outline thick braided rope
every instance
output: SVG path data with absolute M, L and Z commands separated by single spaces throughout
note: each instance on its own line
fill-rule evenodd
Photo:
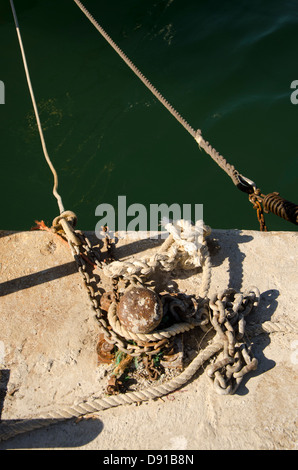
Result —
M 113 278 L 121 276 L 128 279 L 135 275 L 141 276 L 145 277 L 153 272 L 159 266 L 160 269 L 168 271 L 176 267 L 178 263 L 182 263 L 183 268 L 187 263 L 187 268 L 201 266 L 203 270 L 202 280 L 199 297 L 201 297 L 200 301 L 204 300 L 208 292 L 211 279 L 211 263 L 210 256 L 206 241 L 203 234 L 210 233 L 210 228 L 203 225 L 203 221 L 199 221 L 194 225 L 182 219 L 172 223 L 166 221 L 166 227 L 169 233 L 168 237 L 154 255 L 146 259 L 130 261 L 115 261 L 103 268 L 104 274 L 109 277 Z M 102 328 L 107 341 L 116 344 L 121 351 L 126 352 L 131 355 L 138 355 L 142 352 L 143 348 L 138 347 L 134 353 L 126 348 L 123 339 L 129 340 L 150 342 L 162 339 L 166 339 L 176 335 L 190 330 L 202 323 L 195 318 L 189 321 L 175 325 L 163 331 L 156 331 L 149 335 L 137 335 L 126 330 L 119 322 L 116 315 L 116 304 L 111 304 L 107 318 L 112 329 L 107 329 L 107 326 L 102 319 L 98 319 Z M 80 250 L 77 243 L 73 238 L 73 228 L 68 220 L 69 213 L 65 213 L 65 217 L 61 215 L 53 221 L 60 224 L 63 222 L 63 229 L 73 255 L 75 259 L 80 258 Z M 82 272 L 85 278 L 87 273 Z M 157 261 L 161 261 L 160 266 Z
M 212 343 L 199 353 L 186 369 L 178 376 L 168 382 L 139 391 L 129 392 L 114 396 L 108 396 L 97 399 L 91 399 L 75 405 L 67 407 L 61 407 L 58 409 L 41 415 L 36 419 L 32 419 L 24 420 L 9 424 L 0 426 L 0 440 L 4 440 L 12 437 L 18 434 L 60 422 L 60 421 L 85 415 L 86 414 L 99 411 L 124 404 L 128 404 L 147 400 L 165 395 L 174 391 L 181 387 L 188 382 L 202 365 L 215 354 L 222 350 L 224 346 L 224 342 L 217 334 Z M 203 273 L 205 273 L 204 279 L 201 287 L 204 292 L 208 292 L 210 281 L 211 262 L 207 245 L 203 244 L 204 260 L 204 266 Z M 164 247 L 168 247 L 172 245 L 172 236 L 170 240 L 165 242 Z
M 204 238 L 204 233 L 210 233 L 210 227 L 205 227 L 197 221 L 197 225 L 193 225 L 182 219 L 172 223 L 167 223 L 165 226 L 169 233 L 168 237 L 158 250 L 151 256 L 144 258 L 127 261 L 115 261 L 103 267 L 103 274 L 108 277 L 115 278 L 122 276 L 128 278 L 135 275 L 140 276 L 148 276 L 158 269 L 165 271 L 172 271 L 179 263 L 183 269 L 193 269 L 199 267 L 205 267 L 205 274 L 203 271 L 202 286 L 202 293 L 205 298 L 210 282 L 210 276 L 211 266 L 210 257 L 206 241 Z
M 229 164 L 225 158 L 221 155 L 202 137 L 201 131 L 199 128 L 196 132 L 192 127 L 169 102 L 164 97 L 142 73 L 114 41 L 99 23 L 95 19 L 83 4 L 78 0 L 74 0 L 74 1 L 84 14 L 97 30 L 121 58 L 150 91 L 187 131 L 214 161 L 229 175 L 236 186 L 242 183 L 240 174 L 233 165 Z
M 100 33 L 115 51 L 135 74 L 144 84 L 151 92 L 165 107 L 177 120 L 194 138 L 195 136 L 195 131 L 188 123 L 173 107 L 163 96 L 152 84 L 140 71 L 128 57 L 113 40 L 79 0 L 74 0 L 77 5 L 93 25 Z
M 154 341 L 172 337 L 178 334 L 186 332 L 200 325 L 202 321 L 194 319 L 193 321 L 185 322 L 178 323 L 171 326 L 162 330 L 153 331 L 152 333 L 143 334 L 139 333 L 134 333 L 126 329 L 119 321 L 117 317 L 117 305 L 114 301 L 110 306 L 108 312 L 108 319 L 109 323 L 113 330 L 121 336 L 128 340 L 141 341 Z
M 251 324 L 246 327 L 246 332 L 250 335 L 256 335 L 264 333 L 291 333 L 296 332 L 298 331 L 296 325 L 290 324 L 283 322 L 277 322 L 267 321 L 261 324 Z
M 177 265 L 178 261 L 178 255 L 177 257 L 178 250 L 176 246 L 171 246 L 168 252 L 162 253 L 163 252 L 158 252 L 153 255 L 149 258 L 137 259 L 130 261 L 114 261 L 108 265 L 104 266 L 102 270 L 104 275 L 108 277 L 115 278 L 122 276 L 125 278 L 128 278 L 135 275 L 140 276 L 145 276 L 149 275 L 158 269 L 165 271 L 169 271 L 173 269 Z
M 55 411 L 42 414 L 36 419 L 32 418 L 9 424 L 0 424 L 0 441 L 6 440 L 20 434 L 52 425 L 68 419 L 75 418 L 121 405 L 136 403 L 164 396 L 180 388 L 190 380 L 202 365 L 214 355 L 220 352 L 223 348 L 223 342 L 213 342 L 200 352 L 184 371 L 178 376 L 166 383 L 150 387 L 142 391 L 134 391 L 112 396 L 108 396 L 98 399 L 92 399 L 70 407 L 62 407 Z
M 202 268 L 203 268 L 201 284 L 199 289 L 198 296 L 202 299 L 206 299 L 210 288 L 211 280 L 211 257 L 208 248 L 206 240 L 204 240 L 203 245 L 201 249 L 202 257 L 203 257 Z
M 232 164 L 229 164 L 226 159 L 213 148 L 211 144 L 202 137 L 201 131 L 202 130 L 198 129 L 196 134 L 195 139 L 199 146 L 199 147 L 204 149 L 204 150 L 214 161 L 216 163 L 229 175 L 233 182 L 237 186 L 241 182 L 239 176 L 241 176 Z
M 113 330 L 121 336 L 128 340 L 143 341 L 153 341 L 171 337 L 190 330 L 199 325 L 202 324 L 202 320 L 197 317 L 187 322 L 181 322 L 163 330 L 158 330 L 148 334 L 139 334 L 128 331 L 119 321 L 116 312 L 117 305 L 113 301 L 108 310 L 108 320 Z M 209 290 L 211 279 L 211 261 L 209 252 L 206 241 L 204 239 L 202 247 L 197 250 L 203 258 L 202 265 L 203 270 L 201 286 L 200 285 L 199 297 L 204 300 L 207 296 Z M 152 269 L 152 264 L 147 261 L 147 264 L 144 260 L 140 263 L 135 265 L 134 263 L 123 263 L 123 266 L 120 266 L 121 262 L 117 262 L 122 274 L 125 274 L 127 269 L 131 270 L 131 265 L 137 268 L 141 266 L 141 270 L 145 270 L 146 275 L 150 272 L 150 266 Z M 170 241 L 168 244 L 164 244 L 164 248 L 168 248 L 169 244 L 175 242 L 170 234 Z M 113 275 L 115 275 L 115 271 L 112 269 Z

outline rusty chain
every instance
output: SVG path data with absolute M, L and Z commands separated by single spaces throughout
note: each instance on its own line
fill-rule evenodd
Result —
M 254 288 L 243 294 L 237 292 L 233 289 L 226 289 L 221 293 L 213 296 L 209 299 L 205 299 L 204 305 L 199 307 L 205 312 L 202 322 L 203 329 L 205 332 L 207 322 L 215 332 L 215 338 L 223 343 L 223 357 L 214 363 L 209 365 L 206 370 L 208 376 L 212 381 L 216 392 L 222 394 L 233 394 L 243 379 L 244 375 L 257 368 L 257 360 L 252 357 L 251 349 L 244 340 L 245 332 L 245 318 L 257 304 L 259 299 L 258 289 Z M 99 282 L 91 278 L 87 267 L 99 268 L 99 272 L 106 263 L 112 261 L 111 250 L 108 250 L 109 260 L 104 260 L 92 246 L 91 242 L 83 232 L 74 229 L 76 219 L 69 214 L 69 210 L 64 218 L 60 216 L 54 220 L 52 230 L 62 233 L 63 229 L 78 270 L 81 275 L 93 310 L 100 329 L 101 337 L 110 347 L 106 348 L 110 351 L 113 345 L 131 357 L 144 354 L 149 357 L 159 353 L 170 346 L 170 338 L 148 341 L 130 341 L 113 330 L 105 313 L 108 308 L 101 308 L 104 302 L 111 306 L 111 298 L 107 299 L 107 293 L 100 298 L 98 286 Z M 113 277 L 111 281 L 113 290 L 111 296 L 113 300 L 117 300 L 119 279 Z M 180 299 L 176 295 L 173 299 L 173 305 L 167 307 L 174 312 L 176 307 L 182 303 Z M 111 248 L 112 244 L 107 234 L 104 244 L 106 248 Z M 190 304 L 193 311 L 194 305 L 192 301 Z
M 231 289 L 227 289 L 220 293 L 204 299 L 204 322 L 202 329 L 206 334 L 212 330 L 216 333 L 204 349 L 200 348 L 197 354 L 185 368 L 183 364 L 183 348 L 178 348 L 178 352 L 174 354 L 173 343 L 167 344 L 168 339 L 140 344 L 131 344 L 115 333 L 109 324 L 103 310 L 100 306 L 99 291 L 99 282 L 89 277 L 88 266 L 101 268 L 105 262 L 92 246 L 88 238 L 80 230 L 74 230 L 76 218 L 69 214 L 63 218 L 63 213 L 51 228 L 45 228 L 45 224 L 40 224 L 40 228 L 52 231 L 67 241 L 79 272 L 82 276 L 91 305 L 95 313 L 100 332 L 97 352 L 107 363 L 113 356 L 114 345 L 119 349 L 115 354 L 123 352 L 127 354 L 119 364 L 119 371 L 110 377 L 107 393 L 104 397 L 84 401 L 76 405 L 65 406 L 43 413 L 33 420 L 29 419 L 18 422 L 0 431 L 0 441 L 31 430 L 47 426 L 63 419 L 82 416 L 88 413 L 109 408 L 123 404 L 136 403 L 154 398 L 161 397 L 177 390 L 191 379 L 194 375 L 207 361 L 211 361 L 206 370 L 207 376 L 212 382 L 215 391 L 220 394 L 234 394 L 246 374 L 257 368 L 257 359 L 252 356 L 251 349 L 245 339 L 245 318 L 258 303 L 260 294 L 257 288 L 252 288 L 243 294 Z M 169 380 L 143 390 L 125 391 L 121 379 L 121 374 L 125 366 L 133 360 L 133 356 L 140 355 L 150 380 L 157 380 L 159 373 L 157 363 L 154 359 L 154 354 L 162 351 L 162 355 L 170 367 L 175 363 L 179 368 L 181 372 Z M 172 306 L 168 306 L 176 315 L 180 309 L 186 315 L 193 315 L 193 311 L 187 312 L 178 295 Z M 219 355 L 218 359 L 212 362 L 214 355 Z M 191 306 L 193 310 L 194 305 L 188 297 Z M 107 239 L 106 248 L 111 243 Z M 97 284 L 95 289 L 91 283 Z M 210 323 L 205 322 L 206 316 Z
M 252 204 L 257 213 L 257 217 L 260 225 L 260 231 L 268 232 L 265 222 L 264 213 L 272 213 L 298 226 L 298 205 L 295 204 L 281 197 L 278 192 L 273 192 L 266 195 L 262 194 L 260 189 L 254 186 L 252 191 L 249 195 L 249 200 Z
M 111 328 L 107 319 L 101 306 L 98 289 L 96 291 L 92 284 L 97 286 L 98 282 L 92 280 L 88 271 L 88 264 L 92 268 L 97 268 L 101 269 L 107 263 L 92 246 L 90 241 L 86 235 L 80 230 L 74 230 L 75 220 L 73 216 L 69 215 L 70 211 L 68 210 L 64 219 L 63 214 L 54 220 L 52 226 L 53 231 L 60 233 L 64 228 L 66 219 L 66 231 L 64 231 L 67 240 L 72 254 L 77 266 L 78 272 L 81 274 L 91 307 L 94 311 L 97 322 L 106 342 L 110 344 L 114 344 L 119 350 L 131 356 L 138 356 L 144 353 L 148 355 L 157 354 L 169 343 L 169 339 L 154 341 L 150 342 L 138 341 L 127 341 L 114 331 Z M 109 256 L 108 262 L 112 260 L 111 254 L 112 252 L 112 244 L 107 233 L 104 240 Z M 117 289 L 118 279 L 113 277 L 112 284 L 113 298 L 117 300 L 119 294 Z M 65 222 L 63 228 L 61 223 Z M 71 231 L 72 235 L 68 235 Z
M 249 200 L 252 204 L 254 209 L 256 210 L 257 216 L 260 226 L 260 231 L 264 231 L 267 232 L 267 227 L 265 221 L 264 214 L 264 210 L 262 205 L 262 201 L 264 197 L 263 193 L 262 195 L 259 189 L 254 189 L 253 193 L 249 194 Z
M 244 340 L 245 330 L 245 318 L 251 311 L 254 306 L 258 303 L 259 297 L 259 291 L 255 288 L 244 294 L 239 294 L 233 289 L 227 289 L 219 295 L 215 296 L 211 299 L 209 304 L 210 312 L 210 321 L 220 339 L 223 341 L 223 357 L 214 363 L 209 365 L 206 370 L 207 375 L 211 380 L 217 393 L 222 394 L 233 394 L 239 386 L 244 376 L 249 372 L 256 369 L 258 363 L 256 358 L 252 357 L 251 349 Z

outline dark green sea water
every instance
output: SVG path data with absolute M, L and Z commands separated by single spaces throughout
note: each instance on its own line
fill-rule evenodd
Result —
M 204 204 L 204 222 L 214 228 L 260 229 L 257 218 L 247 196 L 235 187 L 228 176 L 202 151 L 188 133 L 163 107 L 134 75 L 88 21 L 72 0 L 14 0 L 36 99 L 39 109 L 48 151 L 59 176 L 59 189 L 65 208 L 77 213 L 79 229 L 94 230 L 97 220 L 95 209 L 99 203 L 109 203 L 117 208 L 117 195 L 127 195 L 127 204 L 140 203 L 149 208 L 149 204 Z M 298 1 L 256 0 L 221 1 L 217 0 L 84 0 L 84 4 L 98 21 L 153 84 L 194 128 L 200 128 L 205 138 L 243 174 L 256 182 L 264 194 L 277 190 L 284 197 L 298 204 L 298 152 L 297 145 L 298 123 L 298 106 L 291 103 L 291 82 L 298 79 Z M 1 229 L 29 230 L 37 218 L 49 224 L 59 213 L 56 200 L 52 194 L 53 179 L 43 155 L 26 81 L 9 0 L 0 0 L 0 79 L 5 83 L 5 104 L 0 106 L 1 170 Z M 295 226 L 271 214 L 265 218 L 270 230 L 298 230 Z

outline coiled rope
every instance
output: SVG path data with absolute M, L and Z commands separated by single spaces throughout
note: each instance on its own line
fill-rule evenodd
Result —
M 278 192 L 274 192 L 269 194 L 264 197 L 262 202 L 264 207 L 264 212 L 271 212 L 288 221 L 298 225 L 298 206 L 291 202 L 286 200 L 280 196 Z
M 261 194 L 260 188 L 254 188 L 254 190 L 249 196 L 249 200 L 253 205 L 257 212 L 257 216 L 260 223 L 260 231 L 268 231 L 265 223 L 264 212 L 269 213 L 270 212 L 298 226 L 298 205 L 295 204 L 281 197 L 278 192 L 269 193 L 268 195 Z
M 224 358 L 216 362 L 212 368 L 208 370 L 208 377 L 213 384 L 216 392 L 222 394 L 235 393 L 244 375 L 257 367 L 257 360 L 252 357 L 250 349 L 243 340 L 245 329 L 245 318 L 258 304 L 260 296 L 258 289 L 253 287 L 242 294 L 237 292 L 233 289 L 226 289 L 208 299 L 207 295 L 210 287 L 211 267 L 209 254 L 206 244 L 197 245 L 197 252 L 203 257 L 202 261 L 203 273 L 200 292 L 206 308 L 208 327 L 210 322 L 216 334 L 204 350 L 199 350 L 198 354 L 180 375 L 166 382 L 140 390 L 123 393 L 119 395 L 87 398 L 82 402 L 68 406 L 60 406 L 48 412 L 41 412 L 38 416 L 19 421 L 0 424 L 0 440 L 6 440 L 19 434 L 58 423 L 65 420 L 82 416 L 120 405 L 135 403 L 157 398 L 177 390 L 189 381 L 203 364 L 221 351 L 223 352 Z M 57 227 L 64 217 L 69 230 L 64 233 L 87 286 L 90 279 L 84 268 L 83 258 L 79 264 L 80 251 L 76 241 L 80 239 L 80 232 L 73 229 L 73 222 L 76 218 L 68 212 L 54 220 Z M 179 329 L 175 331 L 160 331 L 163 337 L 188 330 L 195 326 L 204 326 L 209 331 L 205 319 L 197 317 L 194 323 L 175 325 Z M 116 332 L 109 329 L 102 319 L 97 318 L 101 330 L 115 336 Z M 98 313 L 99 309 L 92 292 L 88 292 L 94 312 Z M 190 261 L 197 262 L 197 256 L 189 250 L 186 254 Z M 166 241 L 162 245 L 166 250 L 170 249 L 173 235 L 169 235 L 170 242 Z M 148 268 L 155 270 L 149 259 L 144 276 L 146 277 Z M 122 351 L 122 347 L 116 336 L 114 341 L 111 335 L 113 341 Z M 123 269 L 130 271 L 130 267 L 123 260 Z M 122 329 L 121 333 L 123 341 L 126 334 Z M 183 243 L 182 246 L 184 250 L 190 246 Z M 113 269 L 110 274 L 112 279 L 115 274 Z M 195 240 L 197 235 L 195 228 L 193 229 Z M 113 307 L 108 314 L 114 315 Z M 181 260 L 178 250 L 175 255 Z M 145 336 L 146 340 L 155 339 Z M 131 356 L 139 353 L 132 353 L 128 351 Z M 116 264 L 118 270 L 118 262 L 111 262 Z M 184 257 L 181 262 L 185 265 Z M 74 236 L 69 236 L 72 231 Z M 159 250 L 159 254 L 164 252 Z M 140 267 L 136 263 L 136 268 Z
M 82 416 L 121 405 L 136 403 L 164 396 L 180 388 L 191 379 L 198 369 L 208 360 L 222 349 L 222 342 L 217 342 L 211 344 L 201 351 L 185 370 L 177 377 L 166 383 L 161 384 L 157 386 L 153 386 L 141 391 L 127 392 L 123 394 L 108 396 L 98 399 L 93 398 L 71 406 L 64 406 L 55 410 L 42 414 L 35 418 L 22 420 L 14 423 L 12 422 L 8 424 L 1 423 L 0 428 L 0 441 L 9 439 L 17 435 L 58 423 L 65 420 Z
M 65 419 L 82 416 L 88 413 L 102 410 L 123 404 L 133 403 L 159 397 L 176 390 L 189 381 L 200 367 L 214 355 L 223 350 L 225 357 L 208 368 L 208 377 L 213 381 L 215 389 L 221 394 L 234 393 L 239 384 L 246 373 L 256 368 L 258 362 L 251 355 L 245 344 L 240 342 L 244 335 L 245 322 L 244 318 L 259 301 L 259 293 L 257 289 L 253 288 L 243 295 L 237 295 L 233 289 L 228 289 L 210 299 L 209 304 L 211 324 L 216 332 L 213 342 L 204 350 L 199 352 L 197 356 L 181 374 L 168 382 L 142 391 L 136 391 L 98 399 L 92 398 L 81 403 L 39 415 L 37 419 L 22 420 L 18 422 L 6 424 L 1 423 L 0 440 L 5 440 L 18 434 L 55 423 Z M 57 191 L 58 183 L 58 178 L 47 152 L 30 78 L 16 14 L 13 1 L 10 0 L 19 41 L 26 75 L 45 157 L 54 177 L 53 193 L 57 200 L 61 215 L 55 219 L 56 223 L 60 223 L 70 246 L 73 250 L 74 257 L 79 254 L 80 238 L 78 233 L 74 232 L 72 222 L 73 218 L 72 213 L 65 213 L 61 198 Z M 231 177 L 236 185 L 251 187 L 251 182 L 243 177 L 201 137 L 201 131 L 195 132 L 187 123 L 148 81 L 105 33 L 106 37 L 114 48 L 119 50 L 130 67 L 138 72 L 139 77 L 151 90 L 156 96 L 191 134 L 201 147 L 205 149 Z M 78 0 L 74 0 L 96 27 L 102 33 L 102 29 Z M 208 292 L 210 281 L 210 270 L 211 266 L 208 260 L 205 266 L 209 275 L 205 277 L 206 285 L 203 289 L 204 295 Z M 122 335 L 127 333 L 122 330 Z M 183 249 L 187 245 L 183 243 Z M 113 309 L 111 316 L 115 314 Z

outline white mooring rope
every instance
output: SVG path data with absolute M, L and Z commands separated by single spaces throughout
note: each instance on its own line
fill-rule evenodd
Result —
M 57 200 L 60 213 L 64 213 L 64 208 L 61 197 L 57 191 L 58 185 L 58 177 L 55 169 L 48 154 L 46 144 L 44 139 L 42 127 L 40 121 L 38 110 L 35 99 L 28 68 L 24 49 L 17 17 L 14 5 L 13 0 L 10 0 L 10 3 L 13 15 L 20 47 L 26 76 L 29 89 L 34 110 L 41 142 L 45 158 L 54 176 L 54 180 L 53 193 Z

